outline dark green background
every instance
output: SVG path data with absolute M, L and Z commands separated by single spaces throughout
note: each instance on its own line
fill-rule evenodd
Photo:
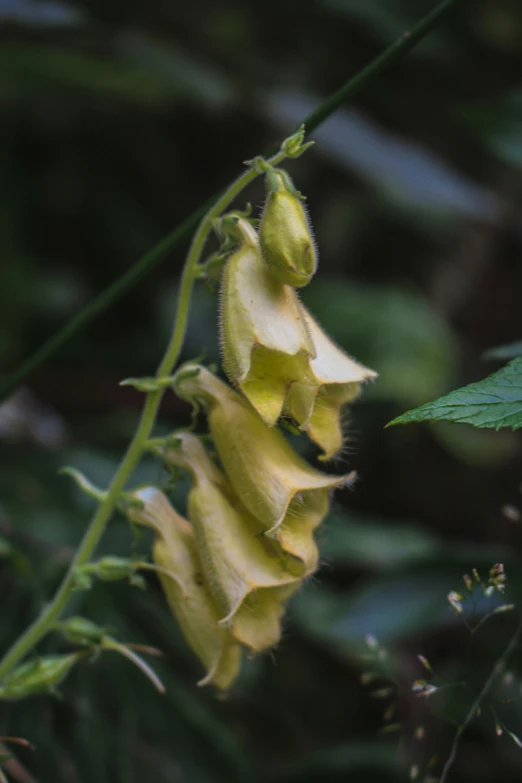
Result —
M 162 698 L 131 664 L 109 654 L 74 671 L 62 689 L 63 700 L 41 697 L 0 709 L 0 733 L 26 737 L 37 749 L 16 751 L 20 764 L 42 783 L 244 782 L 314 783 L 406 780 L 413 764 L 436 778 L 472 697 L 462 688 L 421 700 L 411 692 L 411 682 L 424 674 L 415 654 L 424 653 L 444 679 L 480 686 L 514 629 L 515 615 L 494 616 L 473 640 L 448 608 L 446 593 L 462 586 L 462 574 L 504 561 L 511 584 L 505 600 L 520 604 L 520 526 L 506 517 L 502 507 L 520 505 L 521 441 L 517 434 L 450 426 L 382 428 L 395 415 L 499 368 L 480 359 L 485 348 L 521 339 L 522 241 L 522 5 L 516 0 L 461 0 L 449 18 L 420 46 L 315 134 L 316 146 L 288 168 L 307 200 L 321 256 L 318 274 L 302 298 L 342 347 L 381 374 L 350 414 L 346 453 L 331 469 L 357 469 L 361 478 L 354 492 L 337 493 L 332 514 L 320 532 L 323 568 L 292 602 L 283 640 L 275 651 L 245 665 L 241 679 L 225 701 L 195 686 L 201 668 L 178 634 L 154 578 L 145 592 L 124 584 L 98 585 L 85 596 L 81 611 L 125 641 L 153 644 L 166 653 L 155 665 L 168 690 Z M 324 0 L 241 2 L 150 0 L 62 3 L 2 0 L 0 12 L 0 371 L 7 374 L 188 214 L 240 171 L 241 163 L 269 146 L 435 4 L 426 0 Z M 142 397 L 117 381 L 152 372 L 166 343 L 185 248 L 180 247 L 126 296 L 54 356 L 0 412 L 1 648 L 6 648 L 51 595 L 93 508 L 56 470 L 71 463 L 103 486 L 108 481 L 135 425 Z M 522 751 L 505 735 L 498 738 L 487 706 L 463 740 L 451 781 L 517 781 L 522 773 Z M 195 297 L 185 355 L 217 360 L 216 298 L 200 284 Z M 381 701 L 360 678 L 372 665 L 359 659 L 369 632 L 386 648 L 395 694 Z M 512 658 L 513 683 L 496 685 L 490 700 L 511 731 L 522 733 L 520 701 L 522 683 L 519 651 Z M 147 538 L 135 542 L 124 520 L 114 519 L 102 544 L 104 553 L 148 552 Z M 161 411 L 160 431 L 188 423 L 188 410 L 171 395 Z M 135 481 L 167 481 L 156 463 L 141 467 Z M 389 704 L 395 704 L 398 733 L 382 733 Z M 41 651 L 70 650 L 57 634 L 47 638 Z M 244 194 L 256 206 L 263 202 L 261 182 Z M 184 487 L 180 484 L 173 494 L 183 508 Z M 425 739 L 413 739 L 418 725 L 425 726 Z M 313 460 L 314 450 L 302 442 L 302 451 Z

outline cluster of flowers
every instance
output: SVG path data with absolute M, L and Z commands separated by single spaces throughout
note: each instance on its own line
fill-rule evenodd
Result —
M 201 684 L 210 682 L 222 689 L 229 687 L 239 672 L 243 648 L 255 655 L 277 643 L 281 635 L 281 619 L 287 600 L 318 566 L 318 552 L 313 533 L 328 513 L 330 490 L 347 482 L 351 476 L 329 475 L 315 469 L 297 455 L 275 425 L 282 415 L 290 419 L 320 447 L 323 460 L 333 457 L 342 446 L 342 406 L 357 396 L 363 383 L 376 375 L 350 358 L 334 345 L 299 300 L 295 290 L 311 281 L 317 263 L 315 247 L 301 197 L 284 171 L 274 168 L 266 175 L 268 198 L 258 229 L 239 213 L 222 218 L 221 228 L 231 250 L 222 273 L 220 330 L 225 371 L 234 389 L 200 364 L 183 365 L 173 380 L 178 395 L 204 408 L 221 467 L 217 466 L 198 437 L 190 432 L 179 433 L 157 452 L 169 465 L 187 470 L 191 480 L 187 521 L 178 514 L 161 491 L 151 486 L 137 491 L 128 513 L 133 521 L 154 528 L 156 535 L 153 555 L 170 606 L 190 646 L 208 671 Z

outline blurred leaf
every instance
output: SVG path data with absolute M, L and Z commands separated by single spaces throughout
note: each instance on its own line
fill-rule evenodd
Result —
M 460 113 L 466 123 L 474 133 L 479 135 L 483 140 L 498 157 L 511 166 L 522 168 L 522 90 L 518 89 L 500 96 L 493 102 L 489 102 L 480 106 L 468 107 L 463 108 Z
M 455 360 L 455 347 L 451 331 L 422 296 L 395 287 L 367 286 L 352 283 L 342 279 L 324 276 L 303 292 L 303 298 L 321 324 L 343 349 L 378 372 L 380 377 L 365 391 L 365 398 L 390 399 L 403 404 L 419 404 L 446 390 L 453 376 Z
M 160 77 L 150 72 L 145 68 L 95 56 L 77 50 L 62 48 L 56 46 L 28 45 L 21 43 L 4 44 L 0 52 L 0 96 L 6 98 L 45 88 L 60 89 L 91 93 L 96 96 L 115 96 L 122 100 L 142 102 L 162 102 L 172 98 L 176 85 L 164 77 Z
M 517 458 L 520 450 L 520 443 L 516 434 L 509 430 L 505 429 L 496 432 L 486 429 L 477 429 L 470 427 L 454 427 L 450 422 L 435 422 L 430 430 L 431 436 L 456 458 L 461 461 L 475 467 L 486 466 L 491 468 L 505 464 L 509 461 Z
M 455 585 L 455 575 L 442 572 L 430 573 L 426 570 L 416 573 L 403 573 L 367 580 L 358 585 L 350 594 L 336 592 L 326 587 L 309 584 L 296 596 L 291 605 L 291 611 L 297 622 L 308 634 L 340 653 L 353 654 L 361 652 L 367 636 L 372 635 L 385 644 L 395 643 L 409 636 L 431 630 L 449 621 L 454 622 L 455 616 L 451 614 L 446 599 L 447 594 Z
M 461 622 L 460 618 L 451 610 L 447 598 L 449 592 L 463 587 L 462 573 L 476 567 L 482 573 L 491 567 L 496 553 L 485 547 L 481 553 L 462 550 L 452 563 L 452 554 L 449 546 L 442 556 L 431 563 L 422 560 L 401 570 L 361 580 L 350 593 L 336 591 L 329 587 L 310 582 L 295 597 L 290 605 L 292 616 L 304 631 L 342 656 L 366 652 L 366 636 L 371 635 L 381 643 L 394 645 L 412 636 L 431 632 L 440 627 Z M 463 612 L 469 617 L 484 614 L 507 602 L 517 595 L 521 586 L 512 561 L 507 566 L 517 584 L 510 585 L 509 599 L 497 592 L 488 599 L 479 599 L 476 610 L 470 601 L 463 604 Z
M 408 562 L 430 557 L 441 549 L 441 544 L 436 538 L 420 528 L 379 519 L 334 513 L 327 520 L 323 531 L 319 533 L 319 542 L 322 559 L 336 566 L 344 564 L 373 567 L 390 568 L 400 566 Z
M 493 428 L 510 427 L 514 430 L 522 427 L 522 358 L 517 358 L 499 371 L 480 381 L 454 391 L 443 397 L 407 412 L 394 420 L 387 426 L 425 421 L 449 421 L 457 423 L 467 423 L 480 428 Z
M 13 547 L 10 542 L 6 539 L 0 535 L 0 559 L 8 559 L 12 557 L 13 551 Z
M 485 360 L 509 360 L 522 355 L 522 340 L 508 344 L 499 346 L 489 349 L 482 354 L 482 358 Z
M 80 12 L 67 3 L 56 0 L 2 0 L 0 7 L 0 21 L 16 21 L 35 26 L 50 26 L 54 27 L 74 25 L 81 21 Z
M 157 39 L 148 39 L 142 35 L 127 33 L 121 37 L 117 47 L 126 58 L 151 74 L 155 74 L 191 98 L 197 100 L 205 106 L 220 107 L 231 103 L 234 97 L 234 92 L 229 82 L 216 70 L 215 66 L 198 61 L 193 56 L 181 52 L 178 46 L 172 44 L 168 46 Z

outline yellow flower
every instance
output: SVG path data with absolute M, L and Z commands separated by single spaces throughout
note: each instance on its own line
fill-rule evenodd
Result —
M 287 515 L 298 514 L 301 503 L 306 508 L 309 503 L 319 504 L 319 500 L 328 498 L 329 490 L 345 483 L 347 477 L 327 475 L 314 469 L 295 453 L 278 429 L 268 427 L 245 399 L 202 366 L 189 364 L 181 368 L 175 380 L 176 387 L 180 396 L 201 402 L 206 408 L 209 425 L 219 457 L 237 496 L 268 534 L 274 534 L 283 524 Z
M 274 169 L 266 175 L 267 199 L 259 230 L 260 241 L 263 258 L 269 270 L 280 282 L 296 287 L 307 286 L 315 272 L 317 265 L 317 255 L 309 221 L 302 203 L 302 198 L 295 188 L 288 174 L 280 169 Z
M 220 689 L 227 689 L 239 673 L 241 654 L 241 648 L 228 629 L 218 624 L 219 612 L 202 577 L 202 571 L 196 543 L 191 525 L 174 510 L 163 493 L 154 487 L 147 487 L 132 494 L 143 504 L 142 508 L 129 508 L 127 514 L 132 521 L 152 527 L 157 534 L 153 549 L 154 562 L 160 567 L 159 576 L 169 605 L 189 645 L 207 669 L 207 674 L 198 684 L 212 683 Z
M 261 257 L 256 231 L 245 220 L 240 219 L 229 229 L 240 242 L 239 248 L 228 259 L 223 275 L 221 293 L 221 341 L 225 370 L 231 382 L 240 389 L 267 425 L 274 426 L 283 411 L 291 416 L 297 423 L 324 452 L 322 459 L 329 459 L 341 449 L 343 440 L 341 421 L 341 407 L 357 397 L 363 383 L 375 377 L 375 373 L 356 362 L 333 343 L 299 300 L 294 289 L 275 280 Z
M 268 425 L 274 425 L 281 414 L 288 387 L 296 379 L 309 383 L 315 382 L 309 367 L 309 357 L 315 357 L 315 350 L 299 300 L 293 288 L 282 284 L 271 275 L 261 257 L 257 233 L 247 221 L 239 219 L 233 229 L 236 237 L 240 237 L 240 245 L 227 261 L 222 277 L 220 330 L 224 368 L 231 382 L 239 387 Z
M 189 470 L 192 481 L 188 499 L 188 515 L 193 527 L 205 580 L 222 616 L 220 623 L 228 625 L 234 637 L 256 653 L 278 643 L 281 633 L 280 619 L 289 590 L 297 589 L 300 579 L 294 574 L 297 566 L 302 573 L 302 564 L 300 560 L 292 562 L 275 542 L 260 534 L 259 524 L 239 502 L 224 475 L 211 460 L 203 445 L 195 435 L 185 432 L 177 435 L 178 445 L 167 450 L 165 457 L 168 463 Z
M 363 383 L 376 377 L 376 373 L 361 365 L 347 355 L 335 345 L 320 327 L 307 310 L 303 307 L 310 333 L 316 349 L 316 357 L 309 360 L 314 379 L 312 384 L 297 379 L 291 386 L 285 401 L 285 410 L 321 449 L 324 453 L 320 459 L 326 460 L 334 456 L 342 448 L 343 438 L 341 418 L 343 405 L 354 400 L 359 394 Z

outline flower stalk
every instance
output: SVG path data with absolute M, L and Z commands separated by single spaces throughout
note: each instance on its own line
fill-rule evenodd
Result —
M 75 557 L 54 597 L 37 618 L 7 652 L 0 662 L 0 683 L 8 674 L 59 620 L 75 587 L 76 572 L 89 561 L 99 542 L 129 478 L 140 460 L 152 431 L 165 390 L 161 386 L 147 393 L 141 416 L 134 435 L 106 493 L 101 500 L 80 544 Z M 194 284 L 200 275 L 200 261 L 205 245 L 213 226 L 213 221 L 227 209 L 233 201 L 260 173 L 252 166 L 235 180 L 204 216 L 195 234 L 184 265 L 179 290 L 177 308 L 170 339 L 154 378 L 160 380 L 171 374 L 176 365 L 183 347 L 187 326 Z M 267 161 L 270 166 L 277 166 L 288 157 L 296 157 L 299 144 L 292 146 L 286 140 L 279 152 Z M 302 142 L 304 135 L 304 127 L 290 138 Z

